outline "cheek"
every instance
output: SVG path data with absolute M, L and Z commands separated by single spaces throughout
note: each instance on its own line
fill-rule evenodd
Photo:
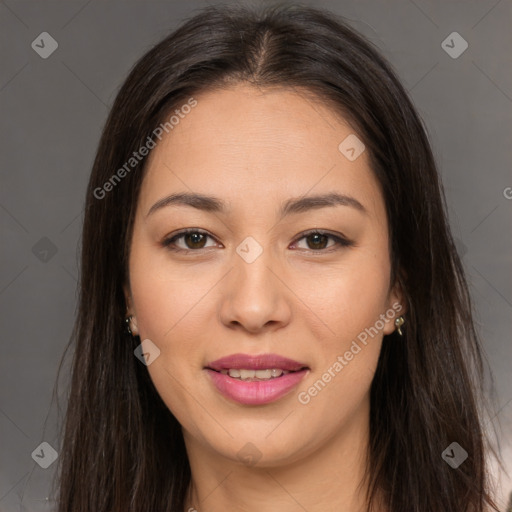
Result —
M 351 258 L 347 258 L 346 265 L 340 266 L 328 273 L 321 271 L 310 273 L 300 292 L 301 296 L 307 297 L 308 308 L 304 308 L 303 314 L 307 316 L 309 326 L 317 326 L 312 337 L 318 348 L 316 352 L 317 366 L 299 391 L 298 400 L 306 409 L 308 418 L 329 417 L 328 423 L 342 423 L 364 404 L 376 369 L 381 348 L 383 323 L 379 316 L 387 311 L 390 266 L 388 259 L 377 255 L 374 251 L 360 251 Z
M 201 297 L 207 290 L 202 290 L 202 286 L 196 283 L 189 287 L 184 280 L 149 265 L 138 266 L 134 260 L 131 276 L 131 287 L 141 340 L 149 339 L 156 344 L 160 351 L 159 357 L 146 368 L 158 393 L 168 408 L 182 425 L 187 425 L 189 429 L 197 431 L 193 424 L 189 424 L 192 409 L 195 418 L 201 415 L 201 410 L 196 410 L 195 403 L 190 393 L 194 383 L 189 380 L 190 375 L 196 374 L 201 348 L 198 344 L 198 327 L 194 328 L 201 315 Z M 204 310 L 202 316 L 204 321 Z
M 360 270 L 356 268 L 340 272 L 325 281 L 322 295 L 316 293 L 310 296 L 309 304 L 327 326 L 319 327 L 313 338 L 318 348 L 316 352 L 317 364 L 310 376 L 298 390 L 297 401 L 302 411 L 302 420 L 315 434 L 319 439 L 323 439 L 325 433 L 337 429 L 341 425 L 349 426 L 352 421 L 363 421 L 367 414 L 369 405 L 368 394 L 377 367 L 382 341 L 382 321 L 378 319 L 386 310 L 388 283 L 385 264 L 381 265 L 366 266 Z
M 342 349 L 367 328 L 375 325 L 380 315 L 386 311 L 388 295 L 390 266 L 389 260 L 373 251 L 358 251 L 346 258 L 343 263 L 326 270 L 323 265 L 311 266 L 301 273 L 302 278 L 293 284 L 298 297 L 303 298 L 304 304 L 301 313 L 308 317 L 310 326 L 317 326 L 315 331 L 317 342 L 324 343 L 328 341 L 329 351 Z M 378 327 L 383 328 L 380 321 Z
M 206 318 L 204 311 L 206 302 L 204 298 L 215 283 L 215 272 L 209 272 L 203 271 L 192 265 L 176 264 L 169 256 L 165 249 L 141 245 L 134 237 L 134 244 L 130 261 L 130 283 L 140 335 L 166 344 L 174 338 L 178 330 L 181 338 L 186 339 L 194 334 L 194 327 L 201 318 Z M 207 263 L 204 269 L 210 268 Z
M 190 411 L 194 410 L 195 417 L 202 412 L 195 409 L 197 405 L 189 391 L 197 384 L 196 380 L 197 371 L 204 358 L 205 345 L 208 341 L 207 326 L 212 318 L 212 297 L 211 290 L 218 278 L 213 271 L 205 271 L 199 272 L 192 266 L 174 264 L 165 252 L 140 243 L 134 235 L 134 243 L 130 259 L 130 284 L 140 337 L 141 341 L 148 338 L 160 349 L 160 355 L 148 367 L 148 371 L 158 393 L 180 423 L 188 424 L 190 420 Z M 205 264 L 204 269 L 212 268 Z
M 141 340 L 150 339 L 160 349 L 160 357 L 147 368 L 156 388 L 170 409 L 174 411 L 180 404 L 187 403 L 190 397 L 182 393 L 184 385 L 190 389 L 190 375 L 196 375 L 204 354 L 203 343 L 207 342 L 205 323 L 209 317 L 206 310 L 209 306 L 205 295 L 210 287 L 205 284 L 195 284 L 189 287 L 185 281 L 165 279 L 160 276 L 154 277 L 148 275 L 141 281 L 134 279 L 132 288 Z

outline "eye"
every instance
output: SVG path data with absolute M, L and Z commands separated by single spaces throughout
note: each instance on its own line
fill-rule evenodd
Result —
M 299 247 L 299 249 L 311 250 L 318 252 L 331 252 L 331 248 L 337 245 L 340 247 L 349 247 L 354 245 L 353 242 L 341 236 L 338 236 L 328 232 L 315 230 L 304 233 L 297 241 L 304 239 L 306 240 L 306 247 Z M 334 242 L 330 245 L 327 244 L 330 238 Z
M 178 252 L 191 252 L 216 246 L 215 244 L 208 246 L 206 242 L 208 238 L 213 239 L 213 237 L 204 231 L 192 228 L 181 231 L 163 241 L 162 245 L 170 250 Z M 343 237 L 324 231 L 312 230 L 302 234 L 295 243 L 296 244 L 301 240 L 305 239 L 307 247 L 297 247 L 301 250 L 308 250 L 316 252 L 331 252 L 337 249 L 334 247 L 350 247 L 355 243 Z M 177 242 L 182 241 L 181 247 Z M 331 244 L 328 243 L 331 239 Z
M 213 238 L 205 232 L 197 229 L 193 228 L 181 231 L 173 236 L 163 241 L 162 245 L 170 250 L 179 251 L 192 251 L 207 248 L 212 246 L 206 246 L 206 240 L 209 238 Z M 182 238 L 185 246 L 177 246 L 176 242 Z

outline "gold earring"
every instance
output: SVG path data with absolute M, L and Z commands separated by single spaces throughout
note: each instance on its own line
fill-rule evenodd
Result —
M 396 321 L 394 322 L 397 329 L 399 335 L 402 336 L 403 336 L 403 331 L 402 333 L 401 327 L 405 322 L 405 320 L 403 316 L 400 316 L 394 320 Z

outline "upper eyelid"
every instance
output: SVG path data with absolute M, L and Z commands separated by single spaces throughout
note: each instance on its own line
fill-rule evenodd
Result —
M 177 240 L 178 240 L 188 234 L 193 233 L 198 233 L 206 236 L 219 243 L 215 237 L 204 230 L 200 229 L 190 228 L 192 229 L 187 229 L 179 232 L 171 236 L 165 237 L 163 241 L 164 245 L 170 245 Z M 177 248 L 183 250 L 198 251 L 193 249 L 185 249 Z

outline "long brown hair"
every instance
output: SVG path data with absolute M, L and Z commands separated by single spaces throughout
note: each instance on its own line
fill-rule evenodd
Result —
M 147 158 L 143 158 L 118 180 L 111 179 L 149 139 L 155 140 L 155 130 L 170 112 L 201 92 L 242 82 L 264 87 L 300 88 L 327 103 L 352 124 L 367 147 L 372 169 L 379 181 L 387 208 L 393 281 L 398 280 L 407 300 L 407 318 L 403 338 L 394 333 L 384 338 L 378 366 L 371 388 L 370 445 L 367 476 L 369 511 L 379 492 L 391 512 L 481 512 L 493 504 L 489 495 L 486 468 L 486 447 L 480 414 L 483 374 L 483 359 L 472 316 L 472 305 L 463 269 L 447 223 L 445 199 L 428 138 L 416 110 L 389 63 L 338 15 L 309 7 L 289 5 L 258 10 L 241 7 L 209 7 L 198 13 L 149 51 L 136 64 L 119 91 L 103 131 L 88 186 L 83 231 L 79 307 L 73 335 L 67 349 L 73 348 L 72 376 L 63 428 L 58 483 L 59 512 L 103 512 L 182 511 L 191 475 L 180 425 L 156 392 L 147 370 L 132 353 L 141 340 L 126 333 L 124 326 L 126 307 L 123 287 L 127 279 L 129 245 L 137 201 Z M 455 470 L 440 455 L 454 441 L 468 453 L 468 458 Z

